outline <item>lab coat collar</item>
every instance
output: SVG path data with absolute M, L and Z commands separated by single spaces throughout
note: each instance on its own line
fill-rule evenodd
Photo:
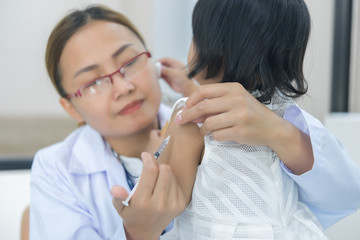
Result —
M 111 155 L 105 141 L 100 134 L 88 125 L 85 125 L 81 130 L 77 139 L 74 143 L 73 147 L 70 161 L 69 170 L 71 173 L 82 174 L 89 174 L 97 172 L 106 171 L 107 169 L 105 160 Z
M 167 121 L 168 121 L 170 117 L 172 112 L 172 108 L 164 104 L 160 104 L 158 115 L 158 118 L 160 126 L 163 127 Z
M 69 167 L 69 172 L 77 174 L 91 174 L 96 172 L 107 171 L 107 167 L 110 160 L 113 156 L 110 147 L 103 138 L 98 132 L 88 125 L 84 125 L 80 131 L 79 135 L 73 145 L 71 157 Z M 158 115 L 159 122 L 161 127 L 165 124 L 171 114 L 171 108 L 163 104 L 160 104 Z

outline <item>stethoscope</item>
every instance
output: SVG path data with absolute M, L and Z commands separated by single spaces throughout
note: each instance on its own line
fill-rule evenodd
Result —
M 111 148 L 111 150 L 114 156 L 122 165 L 124 169 L 126 177 L 127 182 L 130 189 L 131 191 L 134 188 L 135 184 L 132 179 L 138 179 L 139 177 L 134 176 L 129 173 L 124 164 L 119 154 Z M 161 129 L 160 122 L 159 118 L 158 121 L 158 129 Z M 161 65 L 160 66 L 161 68 Z
M 114 157 L 118 159 L 122 165 L 123 166 L 126 177 L 127 182 L 130 189 L 131 190 L 133 189 L 135 185 L 133 181 L 132 182 L 132 178 L 136 178 L 135 179 L 137 178 L 133 176 L 129 173 L 124 164 L 121 160 L 121 159 L 118 153 L 112 149 L 111 148 L 112 154 L 113 152 Z M 161 234 L 162 236 L 166 231 L 166 230 L 165 228 Z M 174 223 L 172 222 L 171 222 L 170 225 Z
M 112 149 L 111 150 L 115 158 L 119 160 L 118 161 L 122 164 L 126 177 L 127 182 L 130 189 L 131 190 L 133 189 L 135 184 L 134 183 L 132 179 L 132 178 L 134 179 L 138 178 L 134 176 L 129 173 L 120 157 L 120 156 L 117 152 Z
M 126 177 L 126 179 L 130 189 L 131 190 L 133 189 L 135 184 L 134 183 L 131 179 L 131 177 L 133 177 L 128 171 L 123 163 L 122 164 L 122 165 L 124 169 Z

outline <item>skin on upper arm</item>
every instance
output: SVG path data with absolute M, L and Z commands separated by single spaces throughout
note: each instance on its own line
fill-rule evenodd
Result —
M 200 133 L 200 130 L 197 124 L 191 122 L 184 125 L 180 125 L 175 122 L 176 111 L 171 118 L 165 137 L 170 135 L 170 139 L 168 144 L 160 156 L 157 161 L 161 164 L 169 164 L 178 181 L 187 202 L 190 202 L 192 190 L 195 179 L 198 166 L 201 160 L 204 146 L 204 140 Z

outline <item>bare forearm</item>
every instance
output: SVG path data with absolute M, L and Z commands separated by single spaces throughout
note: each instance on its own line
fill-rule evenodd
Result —
M 283 162 L 294 174 L 299 175 L 303 174 L 312 169 L 314 163 L 314 159 L 312 147 L 310 137 L 306 134 L 287 121 L 282 118 L 281 127 L 275 129 L 274 133 L 276 135 L 271 142 L 269 146 L 278 156 Z
M 194 182 L 198 165 L 200 160 L 203 146 L 203 140 L 202 136 L 198 133 L 199 131 L 198 127 L 192 123 L 182 126 L 178 125 L 175 127 L 180 128 L 175 131 L 174 132 L 170 122 L 170 132 L 172 132 L 170 141 L 163 153 L 158 159 L 159 163 L 168 164 L 171 168 L 182 190 L 185 199 L 188 204 L 191 198 L 192 189 Z
M 199 129 L 197 125 L 193 123 L 189 123 L 182 125 L 176 124 L 174 120 L 175 114 L 174 114 L 170 122 L 168 129 L 167 134 L 171 136 L 169 143 L 159 158 L 157 162 L 166 164 L 170 166 L 181 188 L 184 197 L 187 203 L 190 202 L 193 184 L 194 184 L 197 168 L 198 165 L 201 158 L 203 146 L 203 138 L 200 134 Z
M 129 228 L 129 230 L 125 227 L 124 226 L 126 237 L 127 240 L 141 240 L 145 239 L 152 240 L 158 240 L 160 238 L 160 234 L 148 233 L 144 233 L 140 231 L 138 230 L 140 229 L 136 229 L 132 231 Z

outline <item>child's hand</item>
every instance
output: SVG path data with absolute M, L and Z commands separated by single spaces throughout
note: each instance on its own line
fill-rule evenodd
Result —
M 180 93 L 184 96 L 189 96 L 194 92 L 197 90 L 198 86 L 197 84 L 190 80 L 187 76 L 188 71 L 185 65 L 179 61 L 171 58 L 163 58 L 158 61 L 162 63 L 161 76 L 165 81 L 166 81 L 173 90 Z

